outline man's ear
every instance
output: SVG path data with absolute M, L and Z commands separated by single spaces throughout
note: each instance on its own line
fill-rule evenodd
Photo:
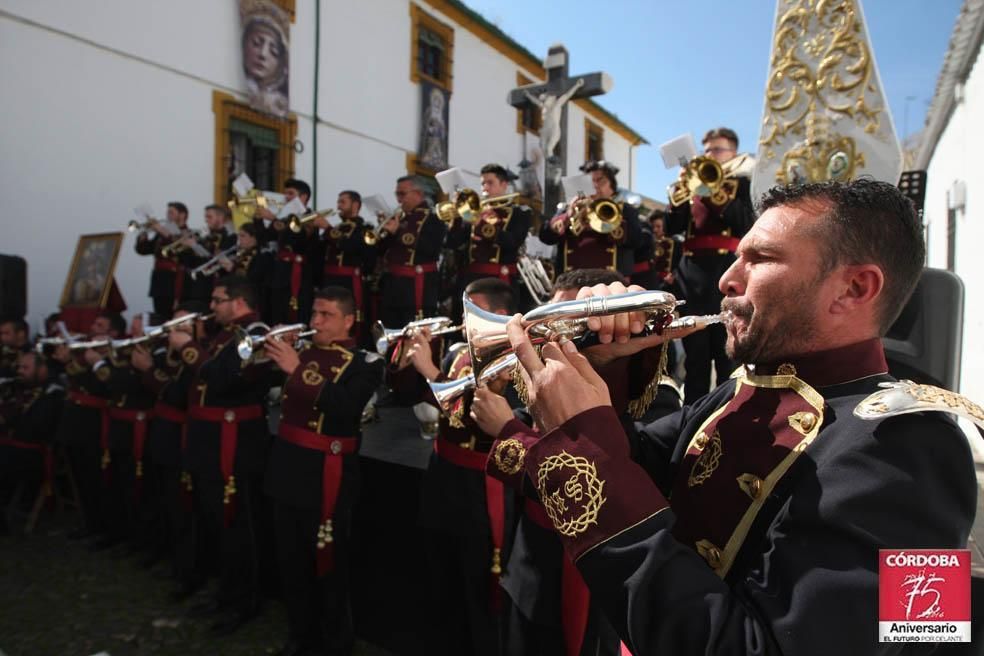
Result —
M 839 292 L 833 300 L 830 311 L 835 314 L 844 314 L 856 312 L 866 306 L 871 307 L 878 302 L 884 287 L 884 274 L 878 266 L 873 264 L 846 265 L 841 272 L 841 284 Z

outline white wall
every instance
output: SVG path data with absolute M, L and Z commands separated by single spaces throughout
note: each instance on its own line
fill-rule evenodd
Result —
M 925 216 L 929 224 L 929 266 L 946 269 L 947 241 L 947 192 L 956 180 L 966 181 L 966 209 L 957 215 L 955 271 L 962 279 L 966 288 L 960 392 L 979 402 L 984 399 L 984 357 L 976 338 L 984 333 L 984 260 L 980 253 L 980 244 L 984 243 L 984 163 L 980 155 L 984 150 L 984 133 L 979 125 L 984 112 L 984 65 L 979 52 L 977 62 L 965 85 L 965 100 L 957 106 L 939 141 L 929 164 Z
M 202 208 L 213 201 L 215 152 L 212 95 L 216 89 L 242 98 L 245 82 L 241 67 L 239 19 L 235 1 L 157 0 L 0 0 L 0 86 L 4 91 L 4 119 L 0 124 L 0 192 L 6 200 L 0 252 L 21 255 L 29 261 L 29 321 L 55 310 L 79 234 L 123 231 L 135 206 L 147 201 L 162 214 L 168 201 L 179 200 L 190 206 L 192 227 L 202 227 Z M 395 178 L 406 173 L 406 154 L 417 150 L 420 91 L 410 80 L 411 18 L 407 0 L 321 2 L 317 200 L 320 207 L 331 207 L 339 189 L 384 194 L 391 203 Z M 516 113 L 505 101 L 521 67 L 422 1 L 421 8 L 456 30 L 449 142 L 451 164 L 474 172 L 493 160 L 514 167 L 522 158 L 522 137 L 515 131 Z M 295 157 L 295 176 L 310 180 L 313 174 L 314 2 L 300 1 L 291 31 L 290 105 L 298 120 L 298 137 L 306 149 Z M 131 311 L 150 309 L 147 293 L 151 260 L 133 253 L 133 237 L 127 235 L 115 275 Z M 574 171 L 583 161 L 583 112 L 572 105 L 568 169 Z M 628 184 L 629 148 L 626 140 L 606 128 L 605 154 L 622 168 L 621 184 Z

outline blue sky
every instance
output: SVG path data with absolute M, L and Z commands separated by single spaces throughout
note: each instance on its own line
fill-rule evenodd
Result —
M 562 41 L 570 52 L 572 74 L 604 70 L 614 78 L 614 90 L 597 100 L 652 143 L 637 150 L 636 190 L 664 201 L 666 187 L 677 174 L 664 168 L 658 153 L 659 144 L 687 131 L 698 139 L 709 128 L 725 124 L 739 132 L 742 150 L 756 151 L 775 10 L 775 0 L 567 0 L 563 2 L 540 0 L 464 0 L 467 4 L 538 56 L 544 56 L 549 45 Z M 880 75 L 900 138 L 921 128 L 962 0 L 864 0 L 863 8 Z

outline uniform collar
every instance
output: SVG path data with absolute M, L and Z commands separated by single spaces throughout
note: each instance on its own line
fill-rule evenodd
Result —
M 251 312 L 238 318 L 233 320 L 233 322 L 223 327 L 228 330 L 233 330 L 237 327 L 242 326 L 247 326 L 258 321 L 258 317 L 255 312 Z
M 326 349 L 338 346 L 351 350 L 355 347 L 356 343 L 355 339 L 350 337 L 340 340 L 334 340 L 329 345 L 321 346 L 313 342 L 311 344 L 317 348 Z
M 745 369 L 750 375 L 759 376 L 793 375 L 814 387 L 822 387 L 845 383 L 870 376 L 888 373 L 888 368 L 881 340 L 877 337 L 841 347 L 807 354 L 770 363 L 759 363 Z

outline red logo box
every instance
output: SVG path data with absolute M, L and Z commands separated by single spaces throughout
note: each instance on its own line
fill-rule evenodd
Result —
M 898 642 L 962 642 L 970 640 L 971 601 L 970 589 L 971 559 L 969 550 L 879 550 L 879 632 L 881 641 Z

